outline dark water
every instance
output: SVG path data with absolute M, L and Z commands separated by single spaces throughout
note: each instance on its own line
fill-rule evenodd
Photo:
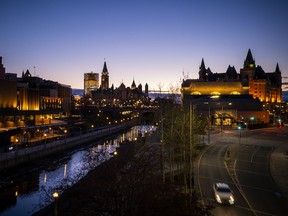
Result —
M 132 141 L 148 133 L 152 132 L 155 128 L 151 126 L 137 126 L 126 132 L 117 136 L 117 137 L 92 143 L 85 148 L 79 149 L 54 159 L 45 159 L 38 161 L 33 167 L 34 171 L 31 171 L 32 167 L 26 168 L 13 174 L 13 176 L 5 178 L 6 184 L 5 189 L 4 187 L 0 188 L 0 216 L 30 215 L 53 201 L 52 193 L 56 191 L 63 192 L 68 187 L 74 184 L 86 175 L 88 171 L 96 167 L 96 166 L 113 157 L 113 153 L 120 144 L 125 141 Z

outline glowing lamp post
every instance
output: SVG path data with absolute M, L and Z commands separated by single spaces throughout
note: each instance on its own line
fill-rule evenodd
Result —
M 66 128 L 64 131 L 65 137 L 65 144 L 66 142 L 67 132 Z
M 59 197 L 59 194 L 56 190 L 53 194 L 53 197 L 56 201 Z
M 239 143 L 240 145 L 241 137 L 241 129 L 242 129 L 241 125 L 238 125 L 239 137 Z
M 47 135 L 48 134 L 44 133 L 45 140 L 44 145 L 45 150 L 46 148 L 46 141 Z
M 18 143 L 19 141 L 17 137 L 15 140 L 16 147 L 16 151 L 15 152 L 17 158 L 18 155 Z
M 59 194 L 56 190 L 52 195 L 55 201 L 54 215 L 57 216 L 58 214 L 58 204 Z

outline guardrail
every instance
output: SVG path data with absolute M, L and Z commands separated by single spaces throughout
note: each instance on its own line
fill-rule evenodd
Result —
M 65 150 L 76 146 L 89 141 L 105 137 L 113 134 L 122 130 L 128 129 L 128 128 L 133 126 L 137 122 L 131 121 L 133 122 L 127 122 L 119 125 L 115 125 L 102 129 L 95 131 L 90 132 L 86 134 L 81 134 L 75 137 L 66 137 L 63 139 L 45 143 L 43 145 L 42 143 L 34 146 L 28 147 L 21 149 L 17 149 L 17 148 L 13 151 L 2 153 L 0 153 L 0 170 L 13 167 L 35 159 L 43 157 Z

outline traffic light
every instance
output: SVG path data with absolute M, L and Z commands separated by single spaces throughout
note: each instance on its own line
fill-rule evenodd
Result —
M 241 130 L 242 129 L 241 125 L 238 125 L 238 130 Z
M 254 116 L 251 116 L 250 119 L 252 121 L 255 119 Z

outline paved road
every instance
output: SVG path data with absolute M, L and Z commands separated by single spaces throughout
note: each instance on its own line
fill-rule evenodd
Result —
M 268 215 L 287 215 L 288 211 L 287 202 L 284 197 L 284 193 L 275 182 L 275 178 L 272 177 L 271 173 L 275 174 L 274 169 L 272 173 L 270 167 L 271 155 L 275 150 L 284 145 L 287 138 L 287 131 L 282 130 L 278 130 L 274 129 L 266 129 L 254 131 L 242 131 L 241 138 L 238 131 L 227 131 L 222 135 L 213 135 L 211 144 L 203 153 L 199 158 L 197 165 L 198 181 L 199 190 L 203 198 L 203 203 L 211 202 L 215 204 L 214 215 L 257 215 L 261 216 Z M 212 184 L 216 182 L 225 182 L 229 184 L 235 195 L 235 206 L 223 206 L 215 203 L 212 190 Z M 231 151 L 229 157 L 227 157 L 227 151 Z
M 198 182 L 204 202 L 205 203 L 211 203 L 215 204 L 215 209 L 213 212 L 214 215 L 246 215 L 248 216 L 253 214 L 243 197 L 241 195 L 236 185 L 230 175 L 224 163 L 224 159 L 225 153 L 228 147 L 228 144 L 212 145 L 206 149 L 199 161 L 198 166 Z M 217 182 L 224 182 L 228 183 L 230 187 L 233 191 L 236 199 L 235 202 L 236 202 L 234 206 L 222 206 L 215 203 L 213 194 L 212 185 Z

